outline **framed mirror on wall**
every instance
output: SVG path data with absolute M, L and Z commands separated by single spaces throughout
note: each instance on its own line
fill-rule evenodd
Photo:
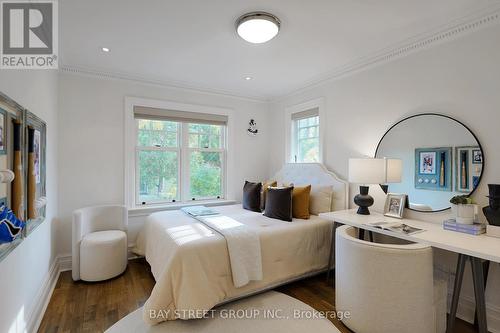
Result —
M 454 195 L 471 195 L 479 186 L 484 169 L 484 153 L 478 138 L 466 125 L 455 119 L 445 115 L 430 113 L 425 113 L 412 116 L 399 121 L 388 130 L 381 139 L 376 150 L 375 157 L 401 159 L 403 163 L 401 183 L 381 184 L 386 192 L 408 194 L 409 208 L 416 211 L 433 212 L 449 209 L 451 205 L 449 201 Z
M 24 233 L 20 220 L 24 221 L 24 191 L 23 186 L 24 180 L 23 157 L 22 148 L 24 144 L 22 133 L 22 129 L 24 126 L 24 116 L 25 112 L 24 108 L 4 94 L 0 93 L 0 218 L 0 261 L 6 256 L 18 245 L 22 242 Z M 13 211 L 15 217 L 9 214 L 9 210 Z
M 45 220 L 46 212 L 46 123 L 34 114 L 30 112 L 4 94 L 0 93 L 0 261 L 4 258 L 16 247 L 39 225 Z
M 25 147 L 26 165 L 25 169 L 26 179 L 26 227 L 27 234 L 31 233 L 33 230 L 45 220 L 47 199 L 46 198 L 46 123 L 41 119 L 29 111 L 25 111 L 25 137 L 26 143 Z

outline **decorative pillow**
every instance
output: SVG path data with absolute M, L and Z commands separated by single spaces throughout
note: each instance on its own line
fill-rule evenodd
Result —
M 267 193 L 266 198 L 266 202 L 264 215 L 268 217 L 282 220 L 290 222 L 292 221 L 292 199 L 293 187 L 279 188 L 273 187 L 269 187 Z
M 296 187 L 293 188 L 292 201 L 292 214 L 294 218 L 305 219 L 310 219 L 310 199 L 311 185 L 306 185 L 308 186 Z
M 331 210 L 333 199 L 333 186 L 315 187 L 314 186 L 311 188 L 310 199 L 310 203 L 309 210 L 311 214 L 316 215 L 321 213 L 330 212 Z
M 243 208 L 249 210 L 257 212 L 261 212 L 261 197 L 262 183 L 254 183 L 246 181 L 243 188 L 243 198 L 242 202 Z
M 277 186 L 277 182 L 275 181 L 264 181 L 266 182 L 262 182 L 262 186 L 261 203 L 261 211 L 264 211 L 265 209 L 265 204 L 267 191 L 269 187 L 275 187 Z

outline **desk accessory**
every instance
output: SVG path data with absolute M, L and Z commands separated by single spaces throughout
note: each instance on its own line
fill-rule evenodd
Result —
M 406 195 L 404 194 L 399 194 L 389 193 L 387 195 L 384 210 L 384 215 L 386 216 L 398 218 L 403 218 L 403 214 L 405 206 L 406 200 Z
M 354 200 L 355 204 L 359 206 L 357 214 L 366 215 L 370 215 L 369 207 L 373 205 L 374 201 L 373 197 L 369 195 L 369 184 L 379 184 L 384 183 L 386 179 L 385 172 L 385 163 L 384 159 L 366 158 L 351 158 L 349 161 L 349 182 L 359 184 L 363 184 L 359 186 L 360 193 L 355 196 Z
M 455 216 L 456 222 L 462 224 L 473 224 L 477 219 L 477 213 L 478 207 L 468 195 L 458 195 L 451 198 L 450 202 L 452 205 L 452 211 Z
M 474 235 L 484 234 L 486 231 L 486 225 L 481 223 L 467 224 L 457 223 L 456 219 L 448 219 L 443 222 L 443 229 L 451 231 L 459 232 Z
M 500 227 L 500 184 L 488 184 L 489 190 L 489 195 L 487 196 L 489 199 L 489 206 L 483 207 L 483 212 L 487 220 L 490 225 Z
M 401 181 L 402 161 L 397 159 L 377 158 L 351 158 L 349 161 L 349 182 L 357 184 L 360 184 L 360 193 L 354 197 L 355 204 L 359 206 L 357 214 L 366 215 L 370 215 L 369 207 L 373 205 L 374 201 L 373 197 L 369 195 L 369 185 L 374 184 L 382 184 Z

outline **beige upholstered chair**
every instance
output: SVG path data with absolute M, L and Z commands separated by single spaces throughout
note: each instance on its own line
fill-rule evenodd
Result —
M 127 236 L 126 232 L 128 223 L 128 214 L 125 206 L 115 205 L 108 205 L 104 206 L 99 206 L 89 207 L 77 210 L 73 214 L 72 237 L 72 276 L 73 280 L 98 281 L 109 279 L 114 277 L 124 272 L 127 266 L 127 257 L 128 253 L 127 244 Z
M 356 333 L 424 333 L 445 332 L 446 326 L 446 300 L 447 286 L 446 281 L 433 278 L 433 264 L 432 247 L 420 244 L 397 245 L 374 243 L 356 239 L 357 230 L 346 225 L 336 229 L 336 279 L 335 283 L 336 295 L 336 311 L 349 311 L 350 316 L 344 318 L 343 323 Z

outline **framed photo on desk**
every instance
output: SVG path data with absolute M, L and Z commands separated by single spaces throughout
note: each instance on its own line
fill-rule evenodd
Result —
M 390 217 L 401 218 L 399 219 L 403 218 L 403 214 L 406 201 L 406 194 L 402 194 L 388 193 L 386 199 L 384 210 L 384 215 Z

